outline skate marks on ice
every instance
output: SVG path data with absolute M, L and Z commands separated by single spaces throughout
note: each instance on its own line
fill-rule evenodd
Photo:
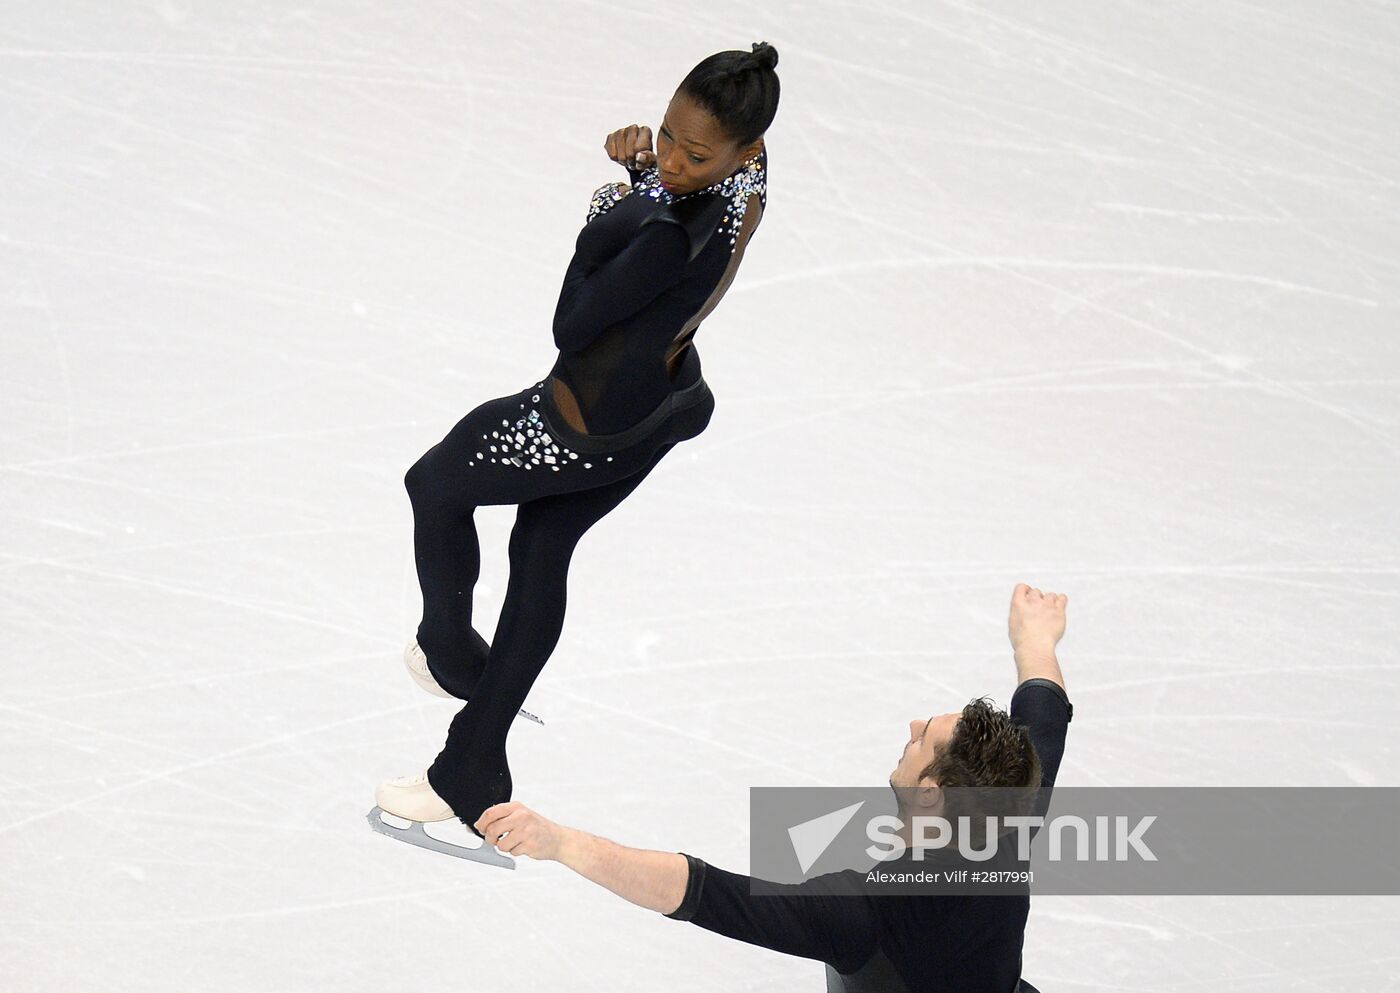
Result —
M 455 836 L 460 833 L 461 842 L 440 838 L 428 833 L 424 823 L 401 818 L 389 813 L 376 805 L 367 815 L 368 822 L 375 832 L 427 850 L 467 860 L 511 870 L 515 869 L 515 859 L 497 851 L 494 847 L 473 835 L 455 819 L 431 823 L 435 832 Z

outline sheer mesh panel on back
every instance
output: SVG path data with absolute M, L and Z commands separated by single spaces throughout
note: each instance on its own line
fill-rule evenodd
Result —
M 667 375 L 674 376 L 682 352 L 689 347 L 699 325 L 714 309 L 725 294 L 735 275 L 742 260 L 747 243 L 762 218 L 763 206 L 760 196 L 755 193 L 748 197 L 748 207 L 741 227 L 736 236 L 735 246 L 715 288 L 697 313 L 687 321 L 675 338 L 666 358 Z

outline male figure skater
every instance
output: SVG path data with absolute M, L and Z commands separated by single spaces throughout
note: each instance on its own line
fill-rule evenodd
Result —
M 835 892 L 819 877 L 787 888 L 783 895 L 750 895 L 750 877 L 722 870 L 685 853 L 633 849 L 550 821 L 517 801 L 489 807 L 475 825 L 501 852 L 559 862 L 635 904 L 742 941 L 827 963 L 828 993 L 946 991 L 964 993 L 1037 993 L 1020 975 L 1022 942 L 1029 909 L 1029 895 L 972 894 L 868 895 Z M 889 783 L 901 797 L 917 797 L 920 804 L 936 803 L 940 786 L 1051 787 L 1055 781 L 1072 712 L 1054 648 L 1065 631 L 1067 596 L 1018 584 L 1012 595 L 1008 626 L 1019 680 L 1007 714 L 978 699 L 957 712 L 911 721 L 909 736 Z

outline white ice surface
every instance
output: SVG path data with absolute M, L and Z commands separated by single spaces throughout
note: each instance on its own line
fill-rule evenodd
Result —
M 706 433 L 676 450 L 578 549 L 563 640 L 528 701 L 550 726 L 519 725 L 510 742 L 518 796 L 553 818 L 635 845 L 687 851 L 745 871 L 748 786 L 882 782 L 901 750 L 908 720 L 1012 689 L 1004 606 L 1017 580 L 1071 593 L 1071 624 L 1061 654 L 1076 709 L 1061 784 L 1396 784 L 1400 621 L 1400 8 L 1384 2 L 710 3 L 77 3 L 10 4 L 0 23 L 0 872 L 0 988 L 113 993 L 435 990 L 821 990 L 821 966 L 734 943 L 626 904 L 552 863 L 505 873 L 426 854 L 372 834 L 363 819 L 378 780 L 419 770 L 435 755 L 453 708 L 414 689 L 397 660 L 419 610 L 403 472 L 471 407 L 537 380 L 553 362 L 548 322 L 590 191 L 621 174 L 600 149 L 610 129 L 658 119 L 678 79 L 705 54 L 764 38 L 778 47 L 784 98 L 772 130 L 770 208 L 733 289 L 697 339 L 719 407 Z M 1395 899 L 1040 898 L 1031 913 L 1024 969 L 1044 991 L 1395 990 Z M 485 559 L 477 617 L 489 638 L 503 588 L 510 508 L 480 513 Z

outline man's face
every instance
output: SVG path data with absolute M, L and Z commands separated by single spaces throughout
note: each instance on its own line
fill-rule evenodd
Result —
M 961 712 L 951 712 L 925 719 L 912 720 L 909 725 L 909 737 L 898 764 L 890 776 L 891 787 L 902 788 L 929 785 L 928 781 L 920 782 L 920 774 L 934 759 L 941 749 L 946 748 L 961 717 Z

